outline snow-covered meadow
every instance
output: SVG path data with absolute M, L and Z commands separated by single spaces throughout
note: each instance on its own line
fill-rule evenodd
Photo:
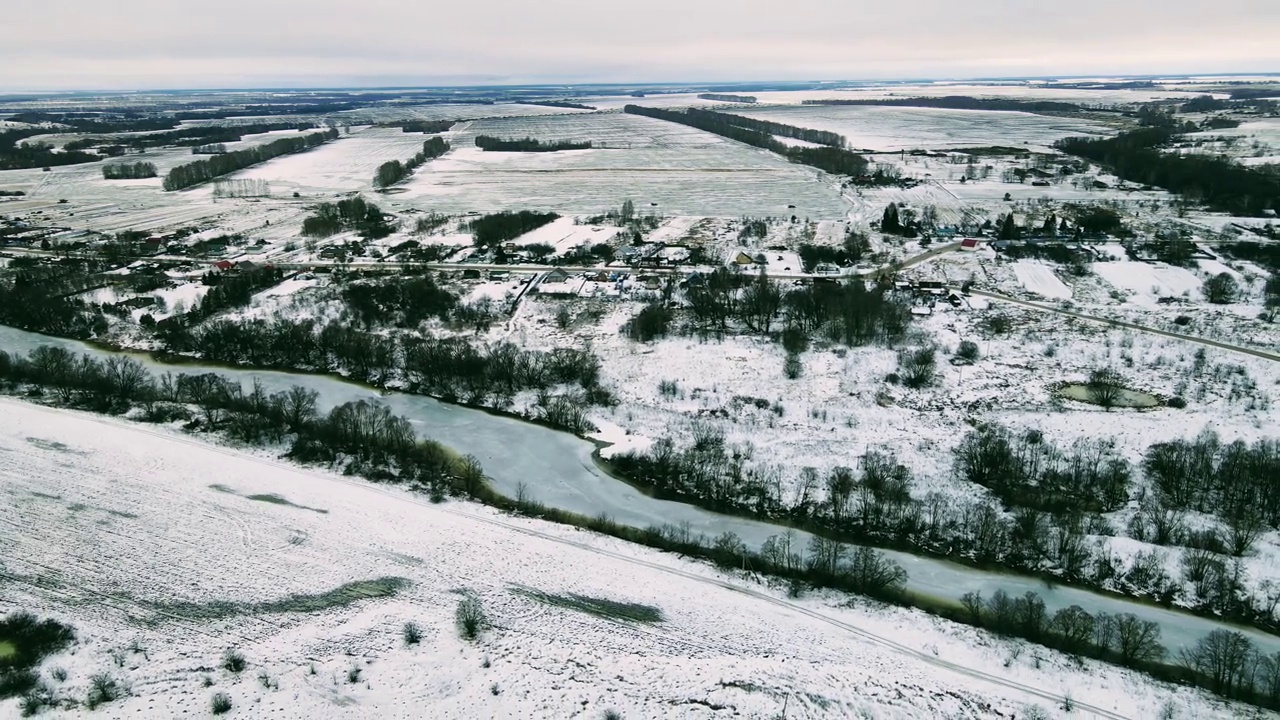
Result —
M 1020 715 L 1036 704 L 1051 714 L 1069 696 L 1079 711 L 1109 718 L 1146 718 L 1168 708 L 1195 718 L 1230 718 L 1235 710 L 1196 692 L 1151 682 L 1131 672 L 1059 655 L 905 611 L 817 596 L 790 601 L 777 589 L 590 533 L 506 517 L 467 503 L 431 504 L 408 493 L 194 441 L 173 431 L 0 399 L 0 504 L 22 524 L 0 523 L 9 591 L 0 600 L 0 613 L 19 606 L 74 624 L 79 638 L 70 651 L 46 660 L 41 673 L 59 698 L 83 697 L 90 675 L 105 672 L 127 691 L 125 697 L 96 709 L 94 717 L 205 715 L 215 692 L 231 696 L 233 717 L 600 717 L 609 709 L 625 717 L 715 717 L 727 711 L 751 717 L 786 717 L 979 718 Z M 627 621 L 555 605 L 573 599 L 642 605 L 658 622 Z M 490 623 L 475 643 L 459 640 L 453 610 L 467 594 L 480 600 Z M 242 652 L 248 667 L 237 674 L 221 668 L 223 652 Z M 402 639 L 406 621 L 419 625 L 422 641 L 408 646 Z

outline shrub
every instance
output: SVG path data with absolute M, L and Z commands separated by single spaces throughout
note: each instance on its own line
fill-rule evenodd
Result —
M 679 386 L 677 381 L 671 380 L 664 380 L 659 382 L 659 388 L 660 394 L 664 397 L 676 397 L 679 393 Z
M 225 669 L 234 673 L 238 673 L 244 670 L 247 666 L 246 660 L 242 653 L 233 649 L 229 649 L 224 653 L 221 666 Z
M 980 356 L 979 348 L 976 342 L 969 340 L 965 340 L 960 343 L 956 353 L 956 357 L 972 362 L 977 360 Z
M 622 720 L 622 715 L 617 711 L 613 709 L 605 710 L 602 716 L 602 720 Z
M 232 701 L 229 695 L 223 692 L 217 692 L 212 696 L 211 703 L 211 710 L 213 715 L 221 715 L 229 712 L 232 707 Z
M 1238 293 L 1238 283 L 1232 275 L 1224 272 L 1214 276 L 1204 283 L 1204 291 L 1206 299 L 1211 303 L 1218 304 L 1228 304 L 1234 302 Z
M 808 349 L 809 343 L 809 337 L 800 327 L 790 326 L 781 331 L 781 342 L 785 351 L 790 354 L 798 354 L 803 352 Z
M 486 624 L 486 618 L 481 604 L 478 598 L 468 595 L 459 602 L 456 612 L 456 618 L 461 638 L 468 640 L 476 640 Z
M 624 333 L 634 341 L 645 342 L 667 335 L 673 316 L 672 312 L 664 303 L 658 302 L 648 304 L 636 314 L 623 328 Z
M 90 679 L 90 688 L 85 703 L 89 709 L 94 709 L 100 705 L 114 701 L 120 697 L 121 691 L 115 680 L 109 675 L 105 673 L 94 674 Z
M 784 364 L 784 373 L 787 379 L 794 380 L 800 377 L 802 370 L 802 364 L 799 355 L 793 353 L 787 355 Z
M 899 352 L 899 369 L 902 383 L 909 388 L 918 389 L 928 386 L 934 381 L 936 370 L 936 350 L 930 347 L 911 350 L 904 350 Z
M 417 644 L 421 641 L 422 635 L 420 627 L 415 622 L 406 622 L 403 627 L 402 632 L 404 642 L 408 645 L 413 645 Z
M 1181 397 L 1174 397 L 1169 399 L 1167 403 L 1168 406 L 1177 409 L 1182 409 L 1186 407 L 1187 403 L 1185 399 Z
M 350 684 L 355 684 L 360 681 L 362 669 L 358 667 L 349 668 L 347 675 L 347 679 Z

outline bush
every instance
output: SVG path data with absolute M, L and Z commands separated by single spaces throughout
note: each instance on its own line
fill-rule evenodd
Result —
M 486 624 L 486 617 L 479 599 L 469 594 L 459 602 L 456 612 L 456 619 L 460 634 L 463 639 L 470 640 L 476 640 Z
M 1124 389 L 1124 381 L 1117 371 L 1109 368 L 1098 368 L 1091 372 L 1087 385 L 1088 396 L 1094 403 L 1105 408 L 1109 409 L 1117 404 Z
M 242 672 L 247 666 L 246 660 L 242 653 L 231 648 L 224 653 L 221 666 L 225 669 L 231 672 L 236 673 Z
M 85 703 L 88 708 L 92 710 L 100 705 L 114 701 L 120 697 L 121 691 L 115 680 L 109 675 L 105 673 L 100 673 L 90 677 L 90 688 Z
M 956 353 L 956 357 L 972 362 L 976 361 L 980 356 L 979 348 L 976 342 L 969 340 L 965 340 L 960 343 Z
M 1204 283 L 1204 291 L 1206 299 L 1212 304 L 1229 304 L 1235 301 L 1239 291 L 1238 284 L 1233 276 L 1224 272 L 1214 276 Z
M 917 389 L 925 387 L 933 383 L 936 371 L 936 350 L 930 347 L 911 350 L 904 350 L 899 352 L 899 369 L 902 382 L 906 387 Z
M 1186 407 L 1187 403 L 1183 397 L 1174 397 L 1169 399 L 1167 403 L 1168 406 L 1177 409 L 1182 409 Z
M 602 720 L 622 720 L 622 715 L 617 711 L 613 709 L 605 710 L 602 716 Z
M 793 353 L 788 354 L 784 362 L 784 373 L 787 379 L 794 380 L 800 377 L 802 373 L 802 364 L 799 355 Z
M 634 341 L 645 342 L 667 335 L 674 313 L 662 302 L 653 302 L 641 309 L 624 327 L 625 334 Z
M 355 684 L 360 682 L 362 670 L 358 667 L 351 667 L 347 673 L 347 679 L 350 684 Z
M 413 645 L 417 644 L 421 641 L 422 635 L 420 627 L 415 622 L 406 622 L 403 627 L 402 632 L 403 638 L 406 645 Z
M 230 711 L 232 707 L 232 701 L 230 696 L 223 692 L 217 692 L 212 696 L 211 703 L 211 710 L 213 715 L 221 715 Z
M 781 332 L 781 342 L 785 351 L 789 354 L 800 354 L 807 350 L 809 346 L 809 337 L 800 327 L 789 326 Z

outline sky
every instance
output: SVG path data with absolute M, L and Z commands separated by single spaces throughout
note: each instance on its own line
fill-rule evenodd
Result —
M 3 0 L 0 4 L 0 90 L 153 89 L 626 82 L 721 82 L 763 80 L 849 80 L 1280 72 L 1280 0 L 1070 0 L 644 0 L 630 3 L 602 0 L 219 0 Z

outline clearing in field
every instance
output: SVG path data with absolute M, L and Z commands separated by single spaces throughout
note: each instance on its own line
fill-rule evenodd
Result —
M 1096 262 L 1091 266 L 1097 274 L 1117 289 L 1132 293 L 1128 302 L 1145 307 L 1156 307 L 1160 297 L 1190 297 L 1199 295 L 1201 280 L 1189 271 L 1178 267 L 1134 261 Z

